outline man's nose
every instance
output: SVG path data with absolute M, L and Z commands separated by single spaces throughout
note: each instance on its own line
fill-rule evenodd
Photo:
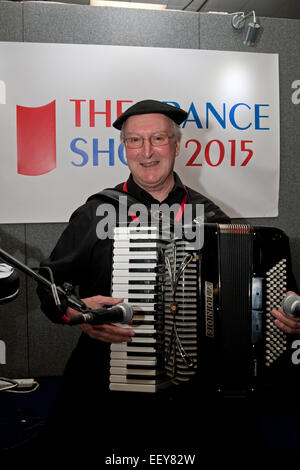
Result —
M 153 147 L 150 141 L 150 139 L 144 139 L 143 147 L 144 155 L 149 158 L 152 155 L 153 151 Z

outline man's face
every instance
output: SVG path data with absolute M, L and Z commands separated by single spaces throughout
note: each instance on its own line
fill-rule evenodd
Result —
M 143 137 L 144 141 L 141 148 L 126 148 L 126 154 L 128 166 L 133 176 L 134 181 L 141 187 L 150 193 L 152 190 L 159 191 L 169 186 L 173 179 L 173 170 L 175 158 L 179 153 L 180 147 L 180 142 L 175 140 L 172 122 L 168 117 L 162 114 L 146 114 L 132 116 L 128 118 L 125 124 L 125 139 L 131 137 Z M 160 134 L 161 133 L 166 134 L 170 137 L 166 145 L 156 146 L 152 145 L 149 140 L 151 136 Z

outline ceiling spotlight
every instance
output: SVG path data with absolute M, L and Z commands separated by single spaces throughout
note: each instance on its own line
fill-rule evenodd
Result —
M 253 20 L 248 23 L 245 36 L 243 43 L 244 45 L 251 46 L 255 45 L 261 27 L 259 23 L 257 23 L 256 18 L 255 12 L 254 10 L 246 14 L 243 12 L 239 12 L 234 14 L 232 18 L 232 27 L 235 29 L 240 30 L 245 27 L 245 20 L 253 14 Z

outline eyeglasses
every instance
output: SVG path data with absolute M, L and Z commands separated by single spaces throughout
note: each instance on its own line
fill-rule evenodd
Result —
M 163 146 L 168 144 L 170 138 L 174 137 L 174 135 L 170 136 L 166 133 L 161 132 L 161 133 L 154 134 L 149 137 L 149 139 L 138 135 L 130 137 L 126 137 L 124 140 L 126 147 L 130 149 L 137 149 L 143 147 L 144 143 L 145 140 L 149 140 L 150 144 L 153 146 Z

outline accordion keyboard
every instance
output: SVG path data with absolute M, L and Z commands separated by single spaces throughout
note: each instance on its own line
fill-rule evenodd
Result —
M 159 239 L 157 227 L 147 227 L 138 230 L 133 227 L 116 227 L 114 237 L 112 283 L 112 296 L 119 298 L 124 298 L 124 302 L 132 304 L 134 314 L 131 326 L 121 326 L 134 328 L 135 334 L 130 343 L 112 343 L 111 348 L 110 375 L 110 390 L 116 390 L 146 392 L 156 392 L 161 381 L 162 365 L 161 357 L 162 337 L 163 332 L 161 326 L 163 310 L 162 293 L 163 266 L 161 264 L 161 251 L 163 244 Z
M 189 249 L 188 243 L 180 240 L 173 241 L 161 239 L 157 227 L 117 227 L 115 231 L 114 238 L 112 282 L 112 296 L 120 298 L 124 298 L 124 302 L 131 304 L 134 312 L 132 324 L 124 327 L 134 328 L 135 334 L 130 343 L 112 343 L 111 348 L 110 373 L 110 390 L 154 392 L 173 383 L 177 384 L 190 379 L 197 367 L 197 258 Z

